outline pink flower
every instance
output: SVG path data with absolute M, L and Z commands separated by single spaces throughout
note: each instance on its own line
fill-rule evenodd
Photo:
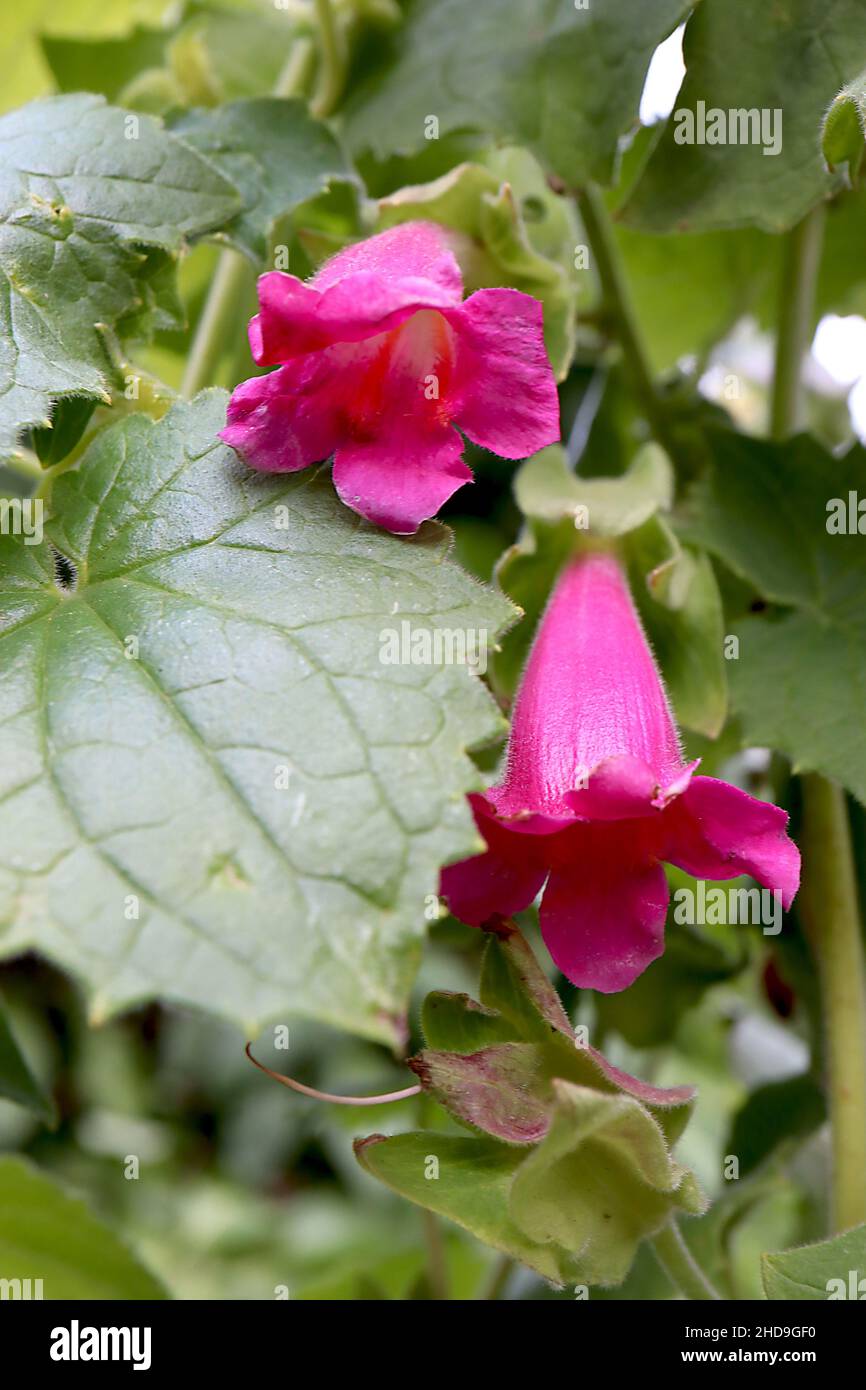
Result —
M 439 226 L 413 221 L 340 251 L 307 283 L 282 272 L 267 273 L 258 280 L 260 310 L 248 327 L 252 353 L 258 365 L 282 364 L 274 373 L 245 381 L 233 392 L 222 437 L 254 468 L 279 472 L 299 470 L 334 455 L 333 479 L 341 499 L 362 516 L 397 533 L 411 534 L 473 475 L 462 459 L 463 441 L 455 425 L 472 441 L 506 458 L 523 458 L 559 438 L 558 397 L 542 338 L 542 305 L 530 296 L 509 288 L 481 289 L 464 302 L 461 272 Z
M 625 988 L 663 951 L 663 933 L 669 894 L 663 862 L 673 863 L 698 878 L 724 880 L 747 873 L 778 894 L 787 909 L 799 885 L 799 852 L 786 833 L 787 814 L 722 781 L 693 774 L 698 763 L 685 765 L 666 694 L 617 558 L 607 552 L 593 552 L 572 561 L 561 575 L 536 635 L 515 704 L 505 777 L 500 786 L 469 798 L 487 852 L 442 870 L 442 892 L 458 919 L 479 926 L 495 913 L 510 915 L 530 905 L 546 882 L 539 918 L 545 942 L 557 966 L 576 985 L 611 993 Z

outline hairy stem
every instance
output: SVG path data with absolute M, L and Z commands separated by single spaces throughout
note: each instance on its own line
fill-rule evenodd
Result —
M 673 1285 L 680 1291 L 685 1299 L 705 1301 L 719 1300 L 720 1296 L 702 1271 L 688 1247 L 675 1221 L 672 1217 L 669 1222 L 652 1240 L 653 1249 L 659 1262 Z
M 678 460 L 679 449 L 672 431 L 668 413 L 656 387 L 648 353 L 630 295 L 624 270 L 608 212 L 601 193 L 594 185 L 590 184 L 575 193 L 578 209 L 589 240 L 607 311 L 620 344 L 636 395 L 653 435 L 674 461 Z
M 432 1297 L 437 1300 L 447 1300 L 449 1296 L 449 1283 L 446 1253 L 441 1224 L 436 1214 L 424 1208 L 422 1214 L 427 1254 L 427 1273 Z
M 180 388 L 182 397 L 190 398 L 203 388 L 212 384 L 216 369 L 225 350 L 226 343 L 235 339 L 241 307 L 249 282 L 250 267 L 244 257 L 237 251 L 226 247 L 221 253 L 196 330 Z
M 804 871 L 800 910 L 817 963 L 827 1051 L 827 1090 L 832 1139 L 831 1217 L 833 1230 L 843 1231 L 866 1220 L 866 983 L 850 827 L 844 793 L 838 786 L 816 773 L 802 777 L 803 803 L 802 843 Z
M 816 278 L 820 261 L 824 221 L 824 208 L 822 203 L 803 219 L 789 234 L 785 248 L 780 284 L 775 368 L 770 417 L 771 433 L 777 439 L 784 438 L 802 426 L 802 404 L 801 382 L 803 361 L 808 349 L 811 333 Z
M 831 1222 L 835 1231 L 866 1221 L 866 989 L 863 948 L 849 820 L 843 789 L 817 773 L 802 777 L 803 821 L 801 844 L 804 871 L 799 910 L 817 963 L 827 1054 L 827 1086 L 832 1136 Z M 817 207 L 788 236 L 780 288 L 776 365 L 771 412 L 772 434 L 781 440 L 799 427 L 802 406 L 801 375 L 812 327 L 815 286 L 820 259 L 824 217 L 824 206 Z
M 346 76 L 347 58 L 343 36 L 338 25 L 331 0 L 315 0 L 315 6 L 320 38 L 321 56 L 320 76 L 316 91 L 311 102 L 311 112 L 320 119 L 330 115 L 336 107 L 342 94 Z

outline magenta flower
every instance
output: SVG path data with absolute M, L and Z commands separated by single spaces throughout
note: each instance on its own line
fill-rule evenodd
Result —
M 556 965 L 575 984 L 609 993 L 625 989 L 661 952 L 669 892 L 663 862 L 674 864 L 701 879 L 726 880 L 747 873 L 778 894 L 788 908 L 799 885 L 799 852 L 786 833 L 787 814 L 718 779 L 693 775 L 698 763 L 685 765 L 666 694 L 618 560 L 611 553 L 595 552 L 573 560 L 560 577 L 535 638 L 515 704 L 503 784 L 469 799 L 487 851 L 442 870 L 442 892 L 455 916 L 475 926 L 497 913 L 510 915 L 530 905 L 546 882 L 540 915 L 542 934 Z
M 455 425 L 472 441 L 508 459 L 524 458 L 559 438 L 558 394 L 542 338 L 542 305 L 532 297 L 510 288 L 483 289 L 463 301 L 462 275 L 442 229 L 428 222 L 407 223 L 347 248 L 327 262 L 307 284 L 281 271 L 264 274 L 258 284 L 260 310 L 248 327 L 252 353 L 258 365 L 282 364 L 274 373 L 245 381 L 233 392 L 222 437 L 254 468 L 279 472 L 299 470 L 334 455 L 333 480 L 342 501 L 367 519 L 400 534 L 411 534 L 473 475 L 462 459 L 463 441 Z

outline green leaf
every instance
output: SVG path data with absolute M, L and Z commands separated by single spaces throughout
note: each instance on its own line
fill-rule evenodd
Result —
M 477 845 L 464 795 L 479 779 L 463 750 L 498 734 L 502 720 L 478 680 L 460 665 L 382 665 L 382 635 L 408 621 L 413 630 L 466 627 L 494 635 L 511 618 L 507 604 L 467 576 L 448 558 L 447 531 L 431 523 L 411 542 L 366 525 L 339 503 L 326 473 L 281 477 L 252 473 L 214 436 L 225 420 L 225 395 L 211 390 L 153 423 L 139 414 L 99 434 L 77 468 L 56 481 L 44 547 L 24 546 L 16 537 L 0 537 L 0 659 L 6 672 L 0 708 L 0 918 L 5 956 L 34 947 L 84 979 L 99 1018 L 154 996 L 197 1005 L 252 1028 L 295 1011 L 377 1038 L 395 1038 L 420 950 L 425 896 L 436 891 L 440 863 L 472 853 Z M 75 588 L 57 588 L 52 545 L 76 567 Z
M 461 234 L 455 248 L 462 265 L 466 292 L 494 285 L 509 285 L 540 300 L 544 308 L 545 345 L 558 380 L 565 377 L 574 354 L 577 284 L 572 267 L 578 227 L 572 204 L 552 193 L 538 164 L 526 150 L 506 149 L 489 152 L 484 163 L 463 163 L 431 183 L 404 187 L 379 201 L 379 225 L 382 229 L 416 218 L 434 221 Z
M 40 38 L 41 49 L 60 92 L 89 92 L 101 94 L 109 100 L 125 104 L 125 88 L 145 71 L 164 67 L 170 34 L 168 29 L 135 25 L 128 33 L 99 38 L 91 34 L 85 38 L 44 33 Z
M 398 39 L 395 60 L 386 60 L 344 109 L 347 135 L 354 150 L 370 149 L 381 157 L 417 151 L 430 138 L 428 121 L 435 116 L 440 136 L 468 127 L 527 146 L 546 167 L 573 185 L 591 178 L 608 184 L 614 178 L 619 137 L 635 123 L 643 82 L 652 53 L 688 10 L 687 0 L 656 0 L 650 7 L 641 0 L 608 0 L 581 8 L 555 0 L 503 0 L 495 5 L 466 5 L 464 0 L 414 0 Z
M 786 1139 L 803 1139 L 816 1130 L 826 1117 L 826 1101 L 821 1087 L 811 1074 L 805 1073 L 766 1083 L 755 1089 L 734 1116 L 730 1136 L 725 1145 L 725 1152 L 736 1155 L 739 1161 L 740 1176 L 744 1177 L 755 1169 Z
M 377 1135 L 356 1142 L 356 1154 L 363 1167 L 406 1197 L 457 1222 L 486 1242 L 514 1256 L 555 1282 L 621 1283 L 642 1239 L 660 1229 L 675 1207 L 698 1213 L 706 1205 L 693 1176 L 676 1162 L 669 1151 L 689 1120 L 694 1094 L 689 1088 L 656 1088 L 627 1075 L 577 1038 L 557 996 L 518 929 L 505 918 L 489 934 L 482 970 L 482 1009 L 476 1009 L 486 1041 L 477 1051 L 428 1049 L 410 1062 L 425 1090 L 456 1119 L 481 1135 L 468 1142 L 437 1134 Z M 430 1011 L 433 1035 L 464 1043 L 469 1010 L 456 995 L 442 1015 L 438 995 Z M 495 1017 L 530 1041 L 492 1040 Z
M 189 112 L 172 123 L 172 129 L 220 171 L 242 195 L 243 210 L 220 234 L 257 264 L 266 260 L 276 221 L 329 186 L 332 179 L 349 179 L 350 171 L 334 137 L 326 126 L 309 116 L 304 101 L 264 98 L 237 102 L 211 110 Z
M 587 1283 L 617 1284 L 628 1274 L 639 1240 L 658 1231 L 675 1208 L 698 1215 L 707 1205 L 692 1175 L 672 1158 L 658 1124 L 638 1101 L 628 1095 L 607 1095 L 557 1079 L 552 1084 L 557 1099 L 548 1135 L 530 1154 L 515 1176 L 510 1199 L 511 1212 L 522 1229 L 541 1244 L 554 1241 L 575 1253 L 580 1278 Z
M 573 1274 L 570 1255 L 555 1245 L 536 1242 L 519 1227 L 509 1213 L 508 1196 L 516 1169 L 525 1158 L 525 1150 L 491 1140 L 458 1137 L 432 1132 L 411 1132 L 390 1137 L 375 1135 L 354 1141 L 356 1159 L 368 1173 L 408 1200 L 451 1220 L 487 1244 L 514 1257 L 556 1284 L 564 1285 Z
M 685 29 L 684 52 L 687 72 L 672 115 L 624 209 L 625 221 L 645 231 L 703 231 L 715 228 L 755 226 L 774 233 L 789 228 L 839 183 L 828 174 L 821 156 L 819 133 L 823 116 L 842 84 L 866 66 L 866 32 L 860 0 L 839 0 L 829 9 L 824 0 L 793 0 L 786 4 L 768 4 L 763 0 L 743 0 L 734 8 L 725 0 L 701 0 Z M 694 130 L 688 129 L 688 116 L 677 117 L 679 111 L 692 113 Z M 726 143 L 714 143 L 717 129 L 726 136 Z M 723 121 L 714 122 L 713 111 L 723 112 Z
M 0 32 L 0 66 L 4 74 L 0 110 L 10 110 L 52 89 L 52 74 L 46 62 L 40 39 L 47 29 L 53 35 L 80 35 L 84 33 L 94 37 L 120 33 L 135 20 L 156 22 L 165 8 L 165 0 L 113 0 L 109 6 L 102 0 L 65 0 L 59 7 L 54 0 L 19 0 L 14 7 L 6 7 Z
M 521 1034 L 508 1020 L 495 1010 L 487 1008 L 467 995 L 432 990 L 423 1001 L 421 1021 L 423 1033 L 429 1047 L 438 1050 L 469 1054 L 496 1043 L 520 1040 Z
M 31 1165 L 17 1157 L 0 1157 L 0 1265 L 5 1279 L 42 1281 L 42 1297 L 47 1300 L 160 1300 L 166 1297 L 165 1290 L 110 1230 L 93 1216 L 81 1200 L 72 1196 Z
M 52 1099 L 34 1076 L 12 1033 L 3 1005 L 0 999 L 0 1096 L 30 1110 L 49 1126 L 56 1122 L 56 1110 Z
M 866 1223 L 823 1242 L 799 1248 L 762 1256 L 762 1276 L 766 1297 L 771 1300 L 810 1301 L 847 1299 L 863 1299 L 866 1288 L 866 1270 Z
M 595 540 L 619 541 L 639 612 L 668 685 L 679 722 L 714 738 L 724 723 L 727 706 L 721 602 L 713 570 L 706 556 L 683 548 L 661 513 L 671 505 L 674 479 L 667 458 L 656 445 L 647 445 L 637 453 L 628 472 L 618 477 L 579 478 L 569 467 L 564 450 L 558 445 L 542 451 L 524 464 L 515 478 L 515 496 L 529 523 L 517 544 L 503 556 L 496 573 L 502 587 L 527 616 L 507 639 L 493 666 L 494 681 L 503 693 L 513 694 L 539 620 L 558 573 L 570 557 Z
M 138 286 L 138 272 L 153 273 L 142 246 L 177 255 L 187 237 L 201 234 L 231 218 L 239 204 L 231 185 L 201 157 L 147 116 L 131 116 L 90 95 L 46 98 L 0 119 L 0 136 L 7 154 L 0 193 L 2 306 L 0 326 L 0 452 L 13 450 L 21 427 L 47 424 L 52 397 L 76 396 L 106 397 L 106 359 L 98 327 L 113 326 L 142 305 L 144 293 Z
M 489 934 L 481 968 L 480 993 L 482 1004 L 499 1012 L 517 1031 L 519 1036 L 530 1041 L 547 1041 L 555 1032 L 573 1041 L 573 1030 L 556 991 L 542 971 L 536 958 L 522 934 L 512 925 L 503 920 L 498 930 Z
M 790 758 L 796 770 L 815 770 L 839 781 L 866 802 L 866 737 L 862 717 L 862 692 L 866 678 L 866 549 L 859 531 L 858 489 L 862 489 L 866 454 L 858 445 L 840 459 L 827 454 L 815 440 L 803 435 L 778 445 L 720 430 L 709 435 L 714 467 L 691 496 L 688 535 L 715 552 L 734 573 L 748 582 L 774 607 L 765 615 L 730 619 L 730 631 L 739 638 L 739 658 L 728 662 L 733 708 L 739 716 L 745 744 L 773 747 Z M 827 530 L 837 524 L 847 529 L 838 535 Z

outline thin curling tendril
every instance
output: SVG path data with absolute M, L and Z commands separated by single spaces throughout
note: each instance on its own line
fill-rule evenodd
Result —
M 249 1060 L 260 1070 L 273 1079 L 295 1092 L 320 1101 L 347 1106 L 364 1107 L 399 1101 L 420 1094 L 422 1089 L 421 1085 L 417 1084 L 404 1089 L 379 1095 L 354 1097 L 338 1095 L 317 1090 L 269 1068 L 256 1059 L 252 1054 L 251 1049 L 252 1044 L 248 1042 L 245 1047 L 245 1052 Z

